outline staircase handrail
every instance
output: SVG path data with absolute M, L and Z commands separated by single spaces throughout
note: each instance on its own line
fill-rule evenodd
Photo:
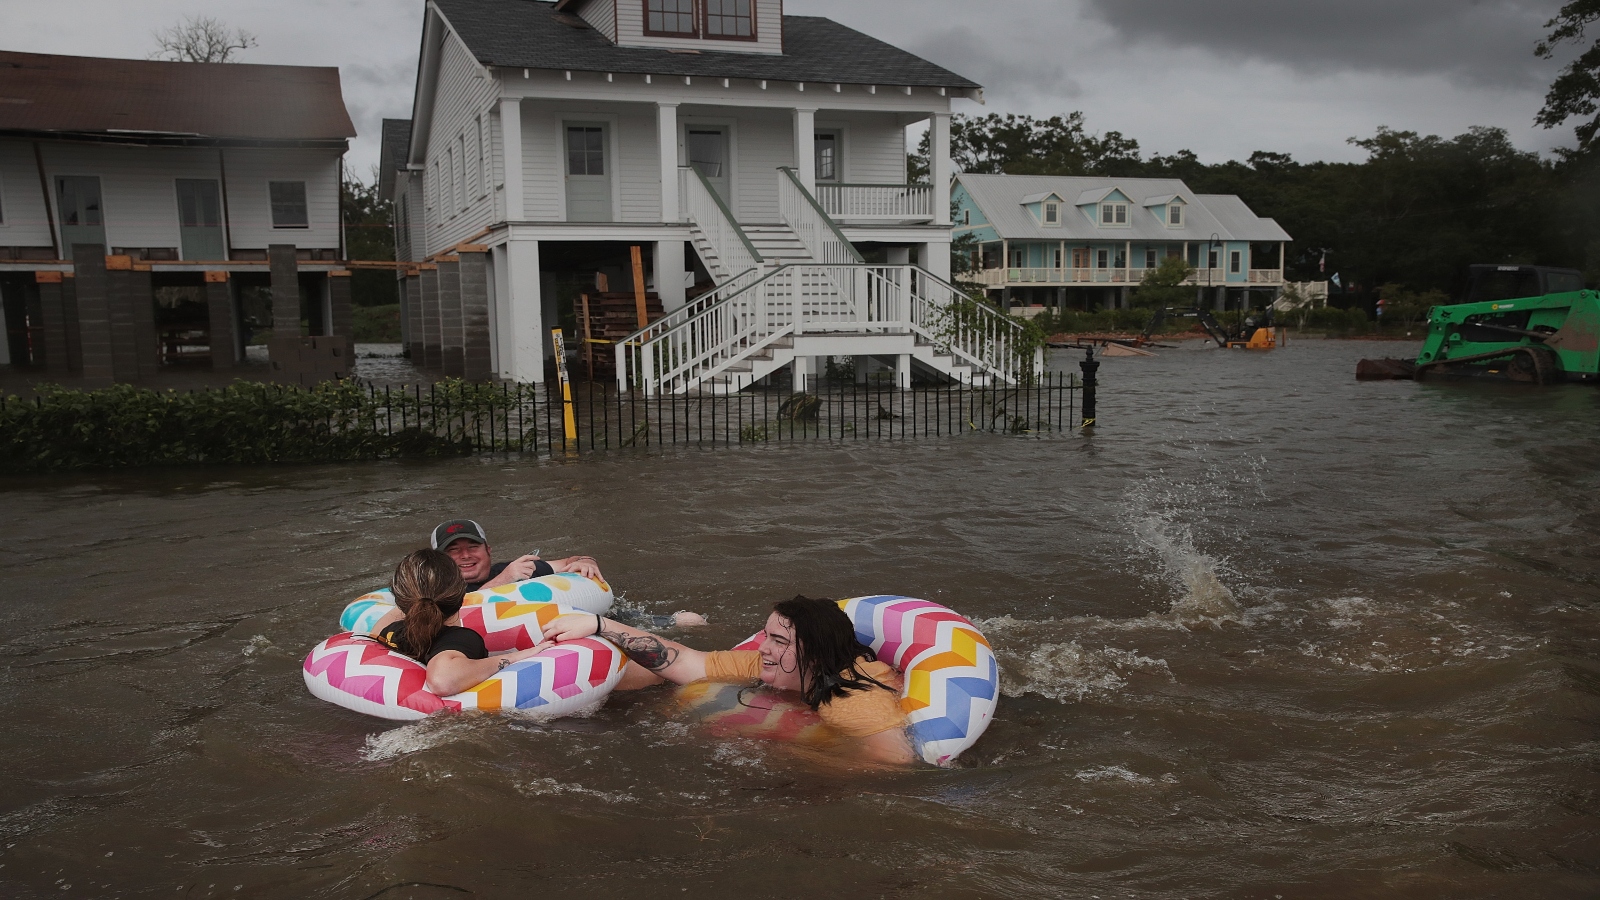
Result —
M 792 167 L 782 166 L 777 169 L 787 179 L 788 183 L 805 202 L 821 225 L 830 231 L 835 241 L 842 249 L 841 255 L 847 259 L 829 259 L 827 251 L 830 245 L 827 241 L 818 242 L 812 237 L 810 229 L 804 226 L 812 223 L 785 221 L 805 245 L 808 251 L 819 263 L 830 265 L 841 264 L 865 264 L 865 260 L 814 196 L 805 186 Z M 780 213 L 788 217 L 780 198 Z
M 790 266 L 782 266 L 766 270 L 749 269 L 685 306 L 616 342 L 617 375 L 619 390 L 626 391 L 630 382 L 639 380 L 635 376 L 642 374 L 644 348 L 666 336 L 669 332 L 686 327 L 696 320 L 721 312 L 722 308 Z M 760 277 L 749 277 L 759 273 Z
M 694 216 L 698 204 L 693 202 L 696 198 L 691 196 L 688 210 L 693 221 L 711 237 L 715 237 L 708 225 L 714 225 L 717 230 L 731 232 L 738 240 L 747 255 L 747 259 L 739 259 L 733 249 L 717 245 L 714 249 L 731 271 L 740 271 L 764 265 L 766 261 L 741 227 L 721 196 L 716 191 L 704 174 L 695 166 L 684 166 L 679 170 L 692 172 L 720 216 L 720 222 L 707 223 Z
M 950 300 L 948 295 L 941 303 L 928 298 L 921 298 L 939 308 L 937 314 L 931 311 L 924 317 L 913 316 L 912 327 L 953 355 L 962 357 L 1000 375 L 1004 379 L 1013 383 L 1021 382 L 1026 363 L 1016 342 L 1024 332 L 1023 325 L 948 281 L 920 267 L 912 267 L 914 277 L 970 304 L 970 308 L 976 312 L 979 324 L 977 328 L 963 327 L 961 323 L 949 321 Z

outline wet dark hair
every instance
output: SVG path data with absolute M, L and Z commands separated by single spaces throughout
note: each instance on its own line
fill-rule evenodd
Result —
M 402 652 L 419 659 L 425 656 L 445 626 L 445 621 L 459 611 L 466 591 L 466 585 L 454 560 L 440 550 L 422 549 L 409 554 L 398 564 L 391 581 L 396 604 L 405 616 L 398 644 Z
M 857 639 L 853 624 L 836 602 L 828 599 L 797 597 L 775 603 L 772 611 L 794 626 L 795 652 L 805 702 L 813 708 L 851 691 L 866 690 L 873 685 L 888 688 L 859 669 L 860 661 L 877 661 L 876 653 Z

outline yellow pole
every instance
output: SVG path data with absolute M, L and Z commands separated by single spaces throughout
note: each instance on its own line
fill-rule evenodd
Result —
M 560 328 L 552 328 L 552 340 L 555 357 L 558 380 L 562 391 L 564 432 L 567 441 L 574 441 L 577 436 L 570 382 L 565 360 L 563 333 Z

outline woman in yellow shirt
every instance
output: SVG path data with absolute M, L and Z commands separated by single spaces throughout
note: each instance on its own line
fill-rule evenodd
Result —
M 567 615 L 552 621 L 544 638 L 558 642 L 597 634 L 618 646 L 634 662 L 673 683 L 759 681 L 776 690 L 797 692 L 833 730 L 858 741 L 866 756 L 885 762 L 905 763 L 915 760 L 899 699 L 902 682 L 898 673 L 858 641 L 850 619 L 834 601 L 799 597 L 775 603 L 762 632 L 757 650 L 703 652 L 596 615 Z

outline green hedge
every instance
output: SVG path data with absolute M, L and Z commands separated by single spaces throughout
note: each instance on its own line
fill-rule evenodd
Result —
M 1341 309 L 1336 307 L 1324 306 L 1310 311 L 1306 319 L 1306 327 L 1316 329 L 1342 333 L 1351 332 L 1364 332 L 1370 330 L 1370 322 L 1364 310 L 1359 308 Z
M 241 381 L 222 389 L 180 393 L 121 385 L 90 392 L 45 386 L 34 401 L 0 396 L 0 471 L 13 473 L 207 463 L 249 464 L 365 460 L 406 456 L 440 457 L 462 455 L 486 448 L 478 423 L 492 412 L 500 424 L 524 402 L 524 393 L 451 380 L 422 395 L 375 393 L 351 382 L 332 382 L 305 389 Z M 505 442 L 520 447 L 520 431 L 504 432 Z M 490 433 L 489 444 L 496 447 L 501 434 Z

